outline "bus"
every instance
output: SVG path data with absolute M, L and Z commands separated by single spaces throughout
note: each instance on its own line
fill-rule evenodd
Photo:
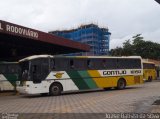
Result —
M 144 75 L 143 73 L 144 79 L 145 81 L 150 82 L 153 80 L 155 80 L 157 76 L 156 75 L 156 68 L 155 63 L 151 62 L 143 61 L 143 71 Z
M 137 56 L 131 57 L 124 57 L 90 56 L 61 56 L 41 55 L 31 56 L 23 59 L 19 61 L 22 70 L 21 77 L 21 81 L 17 87 L 18 93 L 27 94 L 39 94 L 60 95 L 64 91 L 70 91 L 96 89 L 101 88 L 105 89 L 115 87 L 118 89 L 124 89 L 126 86 L 143 83 L 143 69 L 141 57 Z
M 20 69 L 18 62 L 0 62 L 0 91 L 17 91 L 15 90 L 16 86 L 16 81 L 20 80 L 19 79 L 19 75 Z

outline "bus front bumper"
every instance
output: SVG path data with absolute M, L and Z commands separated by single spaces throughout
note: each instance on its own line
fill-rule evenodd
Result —
M 22 94 L 29 94 L 29 92 L 27 90 L 26 86 L 17 86 L 16 88 L 19 93 Z

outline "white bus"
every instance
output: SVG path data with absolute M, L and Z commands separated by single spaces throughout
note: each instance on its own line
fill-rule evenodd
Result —
M 6 62 L 2 61 L 4 62 L 0 62 L 0 91 L 14 91 L 16 87 L 16 81 L 20 80 L 19 79 L 20 68 L 18 62 Z
M 123 89 L 129 85 L 139 84 L 143 83 L 143 67 L 141 57 L 137 56 L 131 57 L 122 57 L 88 56 L 59 56 L 41 55 L 36 56 L 31 56 L 26 58 L 19 61 L 22 70 L 21 77 L 21 81 L 17 87 L 17 89 L 20 93 L 27 94 L 41 94 L 60 95 L 62 91 L 85 90 L 102 88 L 105 89 L 112 87 L 115 87 L 119 89 Z

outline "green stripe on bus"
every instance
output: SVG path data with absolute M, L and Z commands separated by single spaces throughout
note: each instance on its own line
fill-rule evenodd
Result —
M 4 74 L 4 77 L 14 86 L 16 86 L 16 82 L 18 79 L 17 75 L 15 74 Z
M 80 75 L 84 80 L 90 88 L 91 89 L 98 88 L 98 87 L 95 82 L 88 73 L 87 71 L 78 71 L 78 72 Z
M 77 71 L 68 71 L 67 73 L 73 81 L 77 87 L 81 90 L 85 89 L 89 89 L 89 87 L 80 75 Z

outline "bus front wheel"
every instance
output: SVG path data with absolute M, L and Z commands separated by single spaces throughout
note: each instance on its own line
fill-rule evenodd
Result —
M 47 96 L 49 94 L 47 93 L 41 93 L 41 96 Z
M 62 87 L 61 84 L 57 83 L 54 83 L 50 86 L 49 93 L 51 96 L 56 96 L 60 95 L 62 91 Z
M 126 87 L 126 83 L 125 79 L 119 79 L 117 85 L 117 89 L 121 90 L 125 88 Z

